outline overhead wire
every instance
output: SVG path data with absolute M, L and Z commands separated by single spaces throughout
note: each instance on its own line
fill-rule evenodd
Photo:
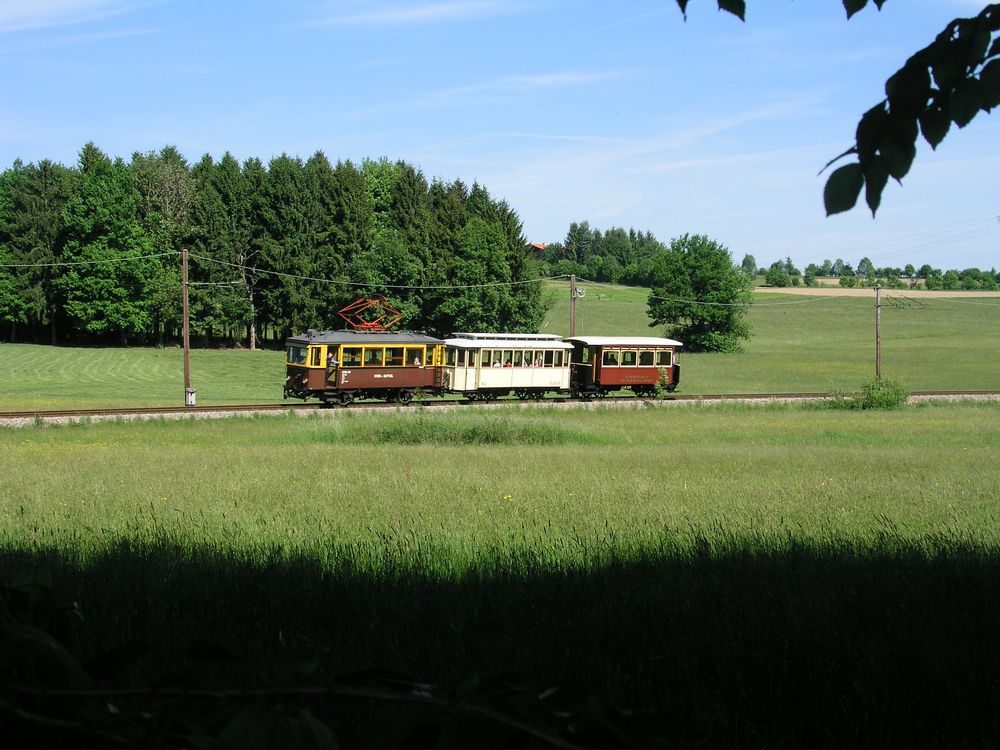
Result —
M 568 280 L 571 275 L 563 274 L 535 279 L 506 282 L 490 282 L 478 284 L 424 285 L 377 284 L 325 278 L 270 270 L 222 260 L 189 252 L 189 258 L 259 274 L 319 283 L 360 288 L 380 288 L 402 290 L 455 290 L 485 288 L 507 287 L 551 281 Z M 94 265 L 124 263 L 179 255 L 178 250 L 146 255 L 83 261 L 64 261 L 28 264 L 0 264 L 0 268 L 29 268 Z M 776 302 L 751 302 L 754 307 L 770 307 L 796 305 L 810 305 L 822 307 L 819 303 L 842 299 L 842 295 L 820 295 L 805 299 Z M 679 302 L 703 306 L 734 307 L 746 306 L 745 303 L 732 303 L 697 300 L 680 297 L 649 294 L 646 299 Z M 992 303 L 969 299 L 959 299 L 951 297 L 934 297 L 934 301 L 940 301 L 1000 307 L 1000 303 Z M 241 280 L 218 282 L 206 282 L 188 281 L 189 286 L 205 286 L 232 287 L 242 285 Z M 620 285 L 577 277 L 577 281 L 592 286 L 611 289 L 620 289 Z M 925 303 L 913 299 L 912 304 L 921 305 Z M 773 293 L 781 294 L 781 289 L 775 289 Z M 967 290 L 971 292 L 990 290 Z

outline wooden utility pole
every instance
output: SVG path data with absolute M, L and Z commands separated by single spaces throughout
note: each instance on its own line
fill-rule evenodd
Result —
M 570 305 L 569 328 L 569 337 L 575 337 L 575 311 L 577 294 L 576 283 L 576 279 L 575 275 L 570 275 Z
M 184 382 L 184 406 L 196 406 L 196 391 L 191 387 L 190 366 L 189 317 L 189 293 L 188 270 L 188 250 L 184 247 L 181 251 L 182 261 L 182 335 Z
M 876 379 L 881 379 L 881 357 L 880 334 L 880 310 L 881 306 L 880 295 L 881 286 L 876 284 L 875 288 L 876 296 L 875 332 L 876 354 Z

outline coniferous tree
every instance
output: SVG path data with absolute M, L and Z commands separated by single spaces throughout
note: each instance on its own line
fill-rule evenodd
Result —
M 64 207 L 63 215 L 66 237 L 59 260 L 72 265 L 55 282 L 63 296 L 65 312 L 76 330 L 100 336 L 117 335 L 124 344 L 132 337 L 149 333 L 151 318 L 150 306 L 151 286 L 161 265 L 152 255 L 156 251 L 152 239 L 139 219 L 140 196 L 132 173 L 121 159 L 111 160 L 90 142 L 80 152 L 80 187 Z

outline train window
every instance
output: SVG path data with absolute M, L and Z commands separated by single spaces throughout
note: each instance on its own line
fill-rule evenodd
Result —
M 591 353 L 589 347 L 582 348 L 582 353 L 581 362 L 584 364 L 588 364 L 590 361 Z
M 385 349 L 385 364 L 388 366 L 404 366 L 404 349 L 401 347 L 390 347 Z
M 462 349 L 457 351 L 457 365 L 461 367 L 466 367 L 466 350 Z M 469 362 L 471 366 L 472 359 L 470 356 Z
M 416 348 L 412 347 L 407 347 L 405 361 L 407 365 L 416 366 L 421 366 L 430 363 L 427 353 L 423 347 Z
M 524 362 L 524 352 L 519 350 L 514 352 L 513 361 L 513 366 L 519 367 L 523 366 Z
M 622 350 L 621 355 L 621 366 L 635 366 L 637 361 L 637 350 Z
M 639 365 L 642 366 L 649 367 L 654 365 L 654 352 L 651 350 L 643 350 L 639 352 Z
M 481 365 L 484 367 L 489 367 L 491 363 L 491 350 L 481 350 Z
M 605 349 L 603 353 L 603 360 L 602 362 L 603 366 L 617 367 L 619 363 L 619 350 L 609 349 Z
M 302 365 L 306 363 L 306 347 L 291 346 L 288 347 L 287 360 L 290 364 L 297 364 Z
M 381 348 L 369 348 L 365 347 L 364 366 L 373 367 L 380 367 L 383 363 L 384 350 Z
M 361 347 L 344 347 L 342 351 L 343 359 L 341 363 L 341 367 L 360 367 L 362 363 L 362 351 Z
M 319 347 L 310 347 L 311 356 L 310 365 L 316 367 L 320 367 L 322 362 L 321 355 L 321 351 Z
M 503 359 L 502 363 L 504 367 L 513 365 L 512 364 L 513 350 L 503 350 Z
M 532 357 L 531 366 L 537 367 L 541 367 L 543 363 L 543 359 L 542 358 L 543 352 L 537 350 L 532 353 Z
M 669 366 L 671 363 L 671 352 L 668 350 L 657 350 L 656 354 L 657 356 L 657 366 Z
M 455 366 L 457 357 L 457 349 L 450 347 L 446 351 L 446 366 Z
M 568 353 L 564 351 L 556 351 L 555 354 L 555 367 L 562 367 L 566 365 L 568 361 Z
M 554 352 L 550 350 L 544 352 L 544 367 L 553 367 L 553 360 Z

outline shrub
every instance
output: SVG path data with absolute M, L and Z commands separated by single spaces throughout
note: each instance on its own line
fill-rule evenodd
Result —
M 905 404 L 909 396 L 909 391 L 901 380 L 887 378 L 872 378 L 863 383 L 860 401 L 860 409 L 894 409 L 899 408 Z
M 906 402 L 909 396 L 909 392 L 905 385 L 899 380 L 887 378 L 871 378 L 862 385 L 861 392 L 857 394 L 851 394 L 836 390 L 832 391 L 830 399 L 818 403 L 817 407 L 823 409 L 894 409 L 902 407 Z

